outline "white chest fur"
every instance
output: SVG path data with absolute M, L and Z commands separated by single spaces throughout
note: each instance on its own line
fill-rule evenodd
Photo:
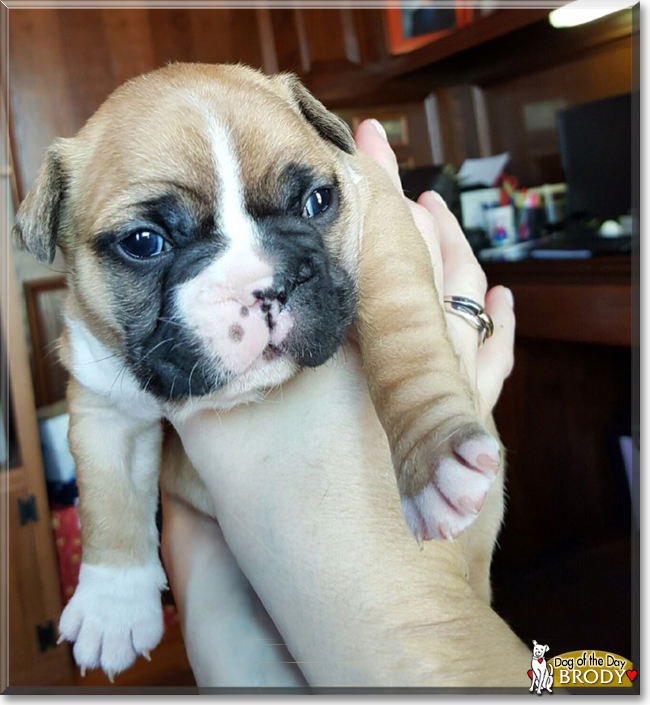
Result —
M 97 340 L 83 323 L 66 316 L 65 320 L 70 351 L 70 372 L 79 383 L 96 393 L 109 399 L 114 405 L 135 417 L 146 420 L 154 420 L 162 416 L 161 406 L 152 395 L 142 390 L 141 386 L 125 364 L 116 353 Z

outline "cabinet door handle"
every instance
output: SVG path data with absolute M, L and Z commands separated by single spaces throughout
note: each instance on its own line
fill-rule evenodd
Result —
M 43 652 L 50 648 L 55 648 L 57 644 L 56 632 L 54 622 L 51 620 L 43 625 L 36 625 L 37 637 L 40 651 Z
M 20 525 L 24 526 L 31 521 L 35 523 L 39 521 L 36 503 L 36 499 L 34 495 L 30 495 L 27 499 L 18 499 L 19 519 Z

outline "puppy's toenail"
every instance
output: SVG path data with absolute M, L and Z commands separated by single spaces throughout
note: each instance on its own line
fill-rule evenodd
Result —
M 466 513 L 476 515 L 478 514 L 482 505 L 482 501 L 474 501 L 467 497 L 463 497 L 458 500 L 458 507 Z

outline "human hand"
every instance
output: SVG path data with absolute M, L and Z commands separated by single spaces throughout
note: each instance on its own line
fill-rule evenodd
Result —
M 457 221 L 437 192 L 428 191 L 422 194 L 416 203 L 406 198 L 418 229 L 430 252 L 436 285 L 440 297 L 456 295 L 470 298 L 483 306 L 494 322 L 494 333 L 481 347 L 477 345 L 478 333 L 470 324 L 455 314 L 446 311 L 447 326 L 452 343 L 461 360 L 476 393 L 479 413 L 484 420 L 492 411 L 498 399 L 504 382 L 512 370 L 514 362 L 514 342 L 515 322 L 512 293 L 503 286 L 496 286 L 487 291 L 487 279 Z M 354 136 L 358 150 L 373 158 L 384 168 L 397 188 L 402 191 L 396 156 L 384 136 L 382 126 L 376 120 L 366 120 L 360 124 Z
M 178 424 L 178 431 L 212 496 L 221 525 L 199 526 L 207 521 L 176 501 L 165 503 L 165 523 L 177 537 L 162 536 L 165 561 L 185 625 L 185 636 L 191 661 L 203 670 L 202 685 L 235 681 L 237 672 L 250 674 L 250 663 L 264 663 L 287 682 L 300 683 L 300 674 L 281 658 L 240 656 L 234 643 L 286 644 L 311 684 L 352 683 L 370 685 L 428 683 L 455 683 L 457 663 L 462 659 L 479 683 L 489 684 L 502 678 L 516 681 L 529 654 L 468 582 L 464 541 L 430 542 L 421 554 L 404 525 L 384 437 L 378 422 L 351 432 L 359 418 L 372 416 L 369 400 L 348 401 L 355 396 L 360 372 L 351 354 L 344 374 L 327 365 L 294 380 L 265 404 L 248 406 L 245 425 L 237 408 L 219 417 L 213 413 L 199 413 Z M 514 317 L 506 290 L 499 286 L 486 294 L 486 279 L 452 214 L 430 192 L 409 207 L 431 253 L 439 294 L 465 295 L 485 305 L 495 324 L 495 334 L 479 350 L 476 330 L 456 316 L 447 315 L 450 337 L 476 389 L 482 414 L 489 416 L 512 364 Z M 364 122 L 356 133 L 357 147 L 384 167 L 400 189 L 395 156 L 371 123 Z M 496 674 L 474 646 L 489 633 L 489 648 L 509 654 L 504 672 Z M 309 448 L 300 433 L 292 434 L 293 424 L 303 425 L 308 418 L 314 423 Z M 275 629 L 247 587 L 248 579 L 282 636 L 271 637 Z M 221 463 L 220 445 L 223 432 L 236 452 Z M 312 455 L 326 443 L 328 462 Z M 446 622 L 451 614 L 461 632 L 450 631 Z M 221 638 L 224 630 L 232 629 L 227 640 Z

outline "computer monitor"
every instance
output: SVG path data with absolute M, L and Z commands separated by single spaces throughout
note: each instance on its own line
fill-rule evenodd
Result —
M 567 216 L 570 221 L 615 219 L 630 213 L 632 205 L 632 93 L 621 95 L 573 107 L 557 113 L 557 131 L 567 190 Z

